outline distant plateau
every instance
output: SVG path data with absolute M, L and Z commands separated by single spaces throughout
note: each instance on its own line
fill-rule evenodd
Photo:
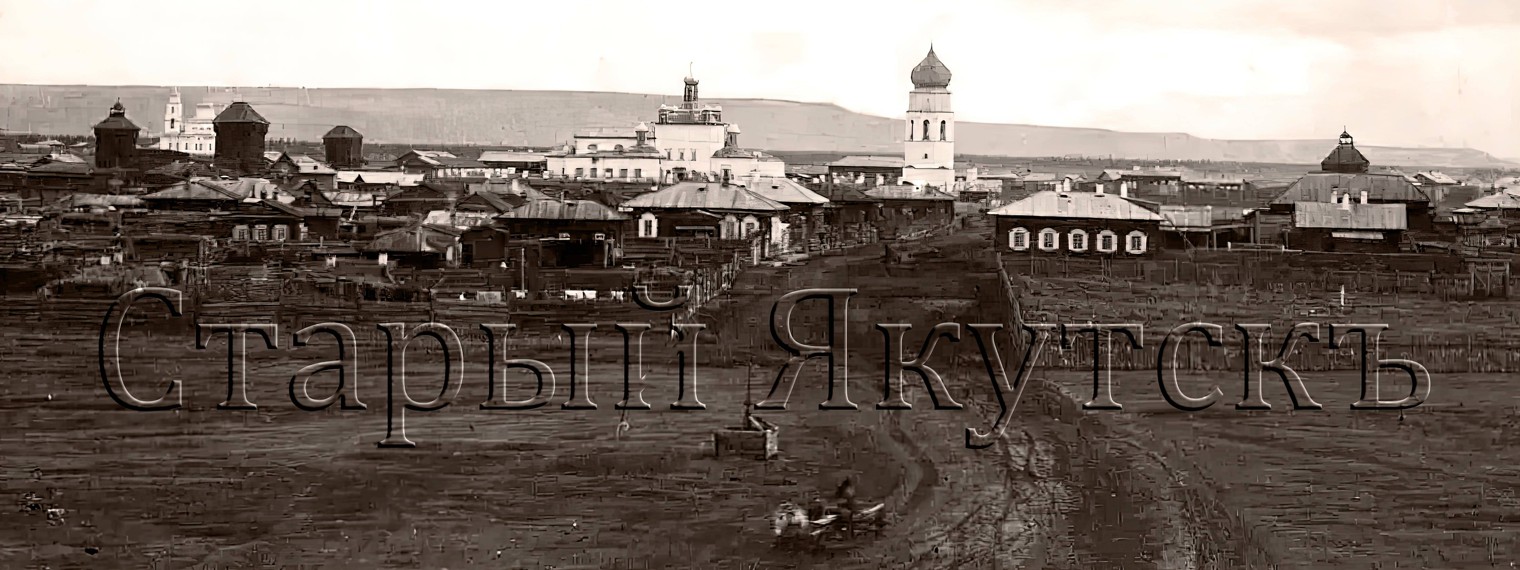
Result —
M 418 145 L 547 146 L 567 141 L 580 129 L 602 126 L 632 126 L 641 121 L 652 122 L 659 104 L 679 102 L 679 96 L 594 92 L 413 89 L 211 88 L 180 87 L 187 110 L 201 102 L 229 103 L 236 98 L 247 101 L 272 122 L 269 137 L 316 141 L 333 125 L 346 124 L 362 132 L 368 142 Z M 1227 162 L 1317 164 L 1334 145 L 1336 132 L 1313 140 L 1218 140 L 1177 133 L 1135 133 L 1096 129 L 960 122 L 956 152 L 967 155 L 1020 157 L 1089 156 L 1157 160 L 1209 160 Z M 901 120 L 856 113 L 831 104 L 754 99 L 707 99 L 722 106 L 725 119 L 742 127 L 742 146 L 777 151 L 807 151 L 871 154 L 900 154 Z M 162 131 L 169 88 L 149 86 L 65 86 L 0 84 L 0 130 L 51 134 L 87 134 L 119 97 L 128 110 L 128 117 L 150 136 Z M 1439 168 L 1508 168 L 1516 165 L 1478 150 L 1466 148 L 1402 148 L 1357 145 L 1374 165 Z

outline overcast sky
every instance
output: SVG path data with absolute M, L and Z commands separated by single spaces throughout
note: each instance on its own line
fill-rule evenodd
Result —
M 796 1 L 667 4 L 608 0 L 502 1 L 144 1 L 120 2 L 0 0 L 0 82 L 41 84 L 240 85 L 596 90 L 676 94 L 690 64 L 707 98 L 771 98 L 832 103 L 870 114 L 899 118 L 906 107 L 909 72 L 931 44 L 955 76 L 950 86 L 960 120 L 1187 133 L 1214 138 L 1335 138 L 1344 124 L 1365 145 L 1472 146 L 1502 157 L 1520 158 L 1520 57 L 1520 0 L 1068 0 Z

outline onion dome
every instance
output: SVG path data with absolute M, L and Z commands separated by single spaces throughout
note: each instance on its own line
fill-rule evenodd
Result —
M 912 71 L 910 77 L 916 88 L 947 88 L 951 80 L 951 72 L 939 59 L 931 46 L 927 55 Z

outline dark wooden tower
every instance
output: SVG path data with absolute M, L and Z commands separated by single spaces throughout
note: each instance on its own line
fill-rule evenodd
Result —
M 264 170 L 265 164 L 263 155 L 269 126 L 269 122 L 259 114 L 246 102 L 235 102 L 214 119 L 213 126 L 216 138 L 215 163 L 218 168 L 237 171 L 241 174 L 250 174 Z
M 363 135 L 348 126 L 340 125 L 334 127 L 323 136 L 326 161 L 334 168 L 349 168 L 362 166 L 364 162 L 363 155 Z
M 112 168 L 135 169 L 138 165 L 137 139 L 141 129 L 125 117 L 126 110 L 119 100 L 111 107 L 109 117 L 93 127 L 96 140 L 95 157 L 95 167 L 100 168 Z

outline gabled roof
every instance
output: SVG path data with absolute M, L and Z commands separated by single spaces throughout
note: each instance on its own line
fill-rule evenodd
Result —
M 511 211 L 514 206 L 505 199 L 504 195 L 491 192 L 474 192 L 457 203 L 456 207 L 475 203 L 479 203 L 487 206 L 495 210 L 499 213 L 503 213 Z
M 297 167 L 297 172 L 301 174 L 331 175 L 335 175 L 337 172 L 321 162 L 316 160 L 305 154 L 292 154 L 284 153 L 280 160 L 288 161 Z
M 1430 202 L 1429 197 L 1418 187 L 1411 184 L 1400 175 L 1384 174 L 1356 174 L 1323 172 L 1307 174 L 1291 185 L 1271 203 L 1279 205 L 1306 202 L 1333 202 L 1333 194 L 1338 191 L 1356 196 L 1362 191 L 1368 191 L 1370 201 L 1387 202 Z
M 262 155 L 265 160 L 272 163 L 280 160 L 285 153 L 278 151 L 265 151 Z
M 1080 192 L 1060 193 L 1056 191 L 1041 191 L 1023 199 L 992 210 L 987 214 L 998 216 L 1092 219 L 1147 221 L 1163 221 L 1163 216 L 1130 199 L 1107 193 L 1103 194 Z
M 201 200 L 224 201 L 240 201 L 248 196 L 244 194 L 240 194 L 225 186 L 216 179 L 196 178 L 190 180 L 177 183 L 159 191 L 142 196 L 143 200 Z
M 899 157 L 865 156 L 848 156 L 828 164 L 829 167 L 856 168 L 864 167 L 871 168 L 902 168 L 904 165 L 904 160 Z
M 1443 173 L 1436 171 L 1423 171 L 1417 173 L 1417 177 L 1431 182 L 1437 184 L 1454 185 L 1459 183 L 1457 180 Z
M 420 185 L 427 177 L 423 174 L 412 174 L 396 171 L 339 171 L 335 178 L 337 182 L 347 184 L 379 184 L 394 185 L 404 187 Z
M 784 177 L 749 177 L 733 180 L 734 184 L 746 187 L 751 191 L 764 197 L 783 204 L 792 205 L 815 205 L 828 203 L 829 199 L 815 192 L 796 182 Z
M 1353 203 L 1339 204 L 1323 202 L 1303 202 L 1295 204 L 1294 217 L 1294 226 L 1300 228 L 1351 230 L 1407 230 L 1407 209 L 1399 204 L 1367 204 Z
M 727 211 L 773 212 L 786 211 L 788 207 L 739 186 L 712 182 L 685 181 L 675 184 L 654 192 L 640 195 L 623 204 L 624 207 L 654 209 L 693 209 Z
M 50 161 L 46 163 L 35 166 L 27 170 L 28 174 L 60 175 L 65 176 L 90 176 L 94 171 L 93 167 L 87 163 L 78 162 Z
M 546 162 L 546 157 L 544 153 L 505 151 L 484 151 L 477 160 L 483 163 L 502 162 L 525 163 L 533 163 Z
M 534 200 L 527 203 L 497 217 L 501 219 L 536 220 L 613 221 L 627 220 L 628 217 L 594 201 L 586 200 Z
M 927 189 L 905 184 L 898 185 L 879 186 L 866 191 L 865 195 L 884 200 L 912 200 L 935 201 L 953 201 L 954 197 L 933 189 Z
M 439 159 L 446 158 L 458 158 L 450 152 L 442 151 L 420 150 L 412 149 L 395 159 L 395 162 L 402 162 L 407 159 L 416 159 L 428 164 L 434 165 L 438 165 L 442 164 Z
M 528 200 L 543 199 L 550 199 L 547 195 L 531 186 L 527 182 L 516 179 L 506 180 L 493 179 L 483 182 L 466 184 L 467 191 L 471 193 L 487 193 L 502 196 L 511 196 Z
M 880 199 L 867 195 L 862 191 L 852 186 L 838 185 L 826 185 L 820 190 L 820 194 L 828 199 L 830 204 L 847 204 L 851 203 L 860 204 L 881 203 Z
M 212 123 L 218 124 L 231 123 L 254 123 L 268 125 L 268 121 L 254 110 L 252 106 L 245 102 L 235 102 L 216 116 Z
M 1465 207 L 1472 208 L 1490 210 L 1511 209 L 1520 210 L 1520 196 L 1507 192 L 1502 191 L 1486 195 L 1466 203 Z
M 455 245 L 460 231 L 435 225 L 418 225 L 379 233 L 364 249 L 368 251 L 379 252 L 416 253 L 440 253 Z
M 84 207 L 96 207 L 103 208 L 107 207 L 128 208 L 141 207 L 144 201 L 137 196 L 125 195 L 91 194 L 73 194 L 59 199 L 55 205 L 62 208 L 68 209 Z

